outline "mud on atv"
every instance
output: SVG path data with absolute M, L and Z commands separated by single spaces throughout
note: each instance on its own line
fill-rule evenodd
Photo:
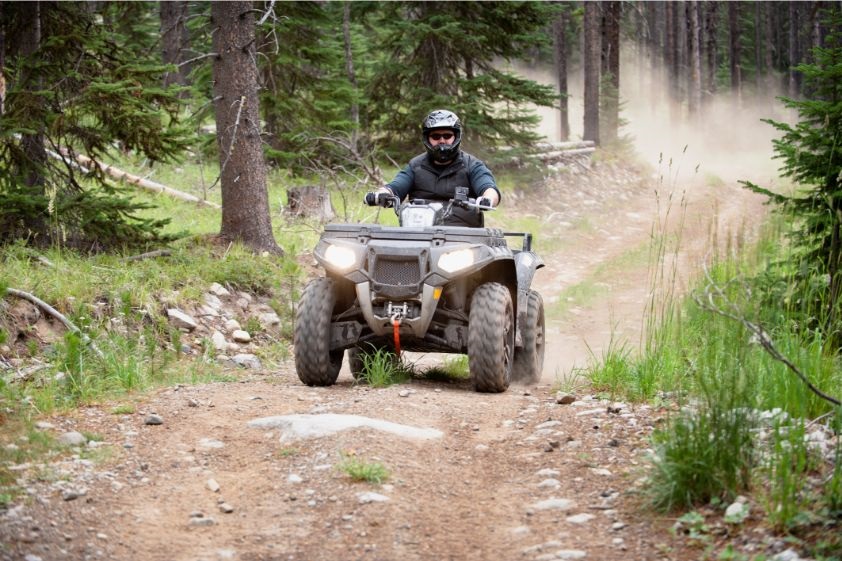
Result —
M 306 385 L 325 386 L 335 384 L 346 349 L 352 374 L 359 378 L 363 368 L 362 351 L 381 349 L 399 354 L 401 350 L 467 354 L 473 387 L 480 392 L 503 392 L 512 381 L 535 382 L 541 377 L 544 354 L 544 310 L 541 295 L 530 288 L 535 271 L 545 264 L 531 249 L 532 234 L 505 233 L 497 229 L 441 225 L 455 206 L 477 212 L 491 210 L 468 198 L 466 188 L 458 188 L 456 197 L 448 202 L 414 200 L 401 205 L 398 198 L 379 194 L 367 194 L 367 203 L 394 208 L 399 218 L 400 227 L 371 224 L 327 224 L 314 251 L 317 261 L 324 267 L 326 276 L 312 280 L 304 290 L 297 309 L 294 336 L 294 356 L 298 376 Z M 523 237 L 522 249 L 510 250 L 505 237 Z

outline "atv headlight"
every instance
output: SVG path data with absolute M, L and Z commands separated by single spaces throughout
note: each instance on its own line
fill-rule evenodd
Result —
M 354 251 L 350 248 L 337 245 L 329 245 L 325 251 L 325 260 L 337 269 L 344 270 L 348 269 L 356 263 L 356 256 Z
M 467 248 L 445 253 L 439 258 L 438 265 L 439 268 L 448 273 L 452 273 L 471 266 L 475 262 L 474 253 L 471 249 Z

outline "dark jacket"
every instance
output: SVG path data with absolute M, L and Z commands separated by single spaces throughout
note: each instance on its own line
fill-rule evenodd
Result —
M 478 198 L 489 187 L 499 192 L 492 173 L 482 161 L 467 153 L 461 152 L 452 163 L 443 166 L 432 163 L 426 153 L 414 157 L 409 163 L 387 186 L 397 196 L 402 200 L 411 194 L 411 199 L 448 200 L 454 197 L 457 187 L 469 187 L 469 197 Z M 481 213 L 454 208 L 452 215 L 445 220 L 446 225 L 479 227 L 483 226 L 483 217 Z

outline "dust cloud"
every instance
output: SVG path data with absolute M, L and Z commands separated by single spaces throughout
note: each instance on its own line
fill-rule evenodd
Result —
M 729 240 L 743 237 L 748 223 L 754 223 L 763 214 L 761 198 L 736 185 L 739 180 L 749 180 L 772 189 L 779 188 L 778 171 L 781 162 L 775 160 L 772 142 L 780 133 L 763 119 L 793 122 L 793 117 L 778 98 L 781 92 L 767 83 L 760 87 L 753 83 L 745 84 L 744 93 L 739 100 L 726 89 L 704 98 L 702 115 L 694 122 L 688 118 L 687 108 L 670 102 L 664 71 L 627 45 L 621 61 L 621 135 L 632 143 L 636 160 L 651 170 L 651 187 L 647 193 L 676 194 L 689 205 L 669 219 L 677 224 L 658 224 L 666 232 L 678 227 L 683 233 L 664 270 L 675 270 L 674 287 L 651 286 L 645 271 L 624 271 L 621 278 L 592 278 L 587 271 L 599 270 L 594 255 L 607 262 L 647 240 L 652 221 L 663 210 L 652 197 L 633 196 L 620 211 L 604 212 L 596 229 L 607 233 L 590 240 L 588 250 L 574 249 L 563 256 L 565 271 L 581 269 L 580 278 L 565 278 L 565 285 L 582 281 L 611 287 L 604 297 L 566 318 L 547 318 L 544 382 L 572 379 L 576 372 L 613 345 L 636 347 L 643 339 L 645 304 L 651 297 L 660 301 L 666 288 L 685 292 L 692 277 L 715 246 L 730 245 Z M 581 139 L 583 132 L 583 70 L 574 66 L 568 77 L 571 140 Z M 560 115 L 557 109 L 535 108 L 542 121 L 537 131 L 551 141 L 559 141 Z M 517 64 L 508 69 L 535 81 L 556 87 L 555 69 Z M 547 303 L 554 301 L 562 287 L 551 265 L 544 286 L 539 287 Z
M 625 122 L 619 134 L 629 139 L 640 159 L 672 184 L 724 182 L 731 183 L 746 179 L 768 186 L 774 186 L 780 163 L 773 159 L 772 139 L 779 137 L 778 131 L 761 120 L 792 121 L 793 117 L 777 97 L 784 94 L 776 84 L 745 84 L 742 96 L 738 99 L 725 89 L 703 98 L 703 113 L 695 123 L 688 119 L 687 108 L 670 101 L 665 80 L 666 74 L 659 64 L 638 55 L 634 47 L 626 45 L 621 62 L 620 96 L 621 100 L 620 119 Z M 581 67 L 573 67 L 568 76 L 568 106 L 572 140 L 581 139 L 583 132 L 583 71 Z M 510 66 L 512 71 L 540 83 L 558 87 L 554 68 L 517 63 Z M 551 141 L 559 141 L 560 114 L 557 109 L 535 108 L 542 121 L 536 131 Z

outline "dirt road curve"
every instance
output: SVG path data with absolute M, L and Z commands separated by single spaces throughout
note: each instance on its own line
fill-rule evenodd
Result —
M 100 435 L 103 444 L 47 466 L 20 467 L 31 498 L 0 517 L 0 559 L 153 561 L 362 560 L 603 560 L 696 559 L 698 552 L 683 553 L 667 530 L 672 520 L 651 518 L 638 508 L 647 439 L 662 414 L 645 406 L 615 405 L 588 397 L 583 388 L 573 404 L 558 404 L 551 384 L 588 360 L 588 348 L 597 354 L 619 336 L 636 344 L 647 294 L 645 259 L 626 259 L 648 241 L 656 212 L 652 189 L 645 185 L 617 185 L 612 197 L 561 186 L 550 197 L 566 203 L 547 212 L 548 234 L 560 238 L 537 280 L 550 310 L 562 289 L 587 279 L 598 287 L 597 297 L 548 322 L 546 369 L 543 384 L 495 395 L 472 393 L 468 385 L 419 380 L 382 390 L 355 386 L 345 372 L 333 388 L 308 388 L 299 383 L 292 366 L 242 377 L 240 382 L 164 389 L 141 402 L 133 415 L 115 415 L 111 403 L 82 410 L 72 417 L 47 419 L 56 433 L 71 431 Z M 441 437 L 424 439 L 367 428 L 340 431 L 329 436 L 280 442 L 281 429 L 250 427 L 249 421 L 280 414 L 350 414 L 441 431 Z M 687 244 L 680 261 L 682 274 L 704 252 L 713 213 L 720 228 L 738 225 L 753 199 L 720 187 L 717 205 L 709 195 L 691 197 L 685 222 Z M 390 474 L 383 484 L 352 481 L 339 467 L 343 459 L 386 466 Z M 162 424 L 144 424 L 154 412 Z

